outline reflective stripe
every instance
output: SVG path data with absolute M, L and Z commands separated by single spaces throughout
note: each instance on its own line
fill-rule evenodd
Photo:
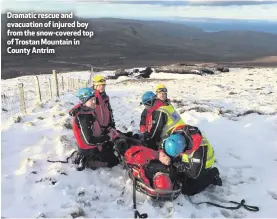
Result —
M 212 154 L 207 158 L 207 162 L 208 161 L 214 158 L 214 150 L 212 150 Z
M 203 136 L 202 140 L 201 145 L 206 146 L 209 144 L 209 143 L 205 137 Z
M 193 156 L 195 151 L 190 154 L 183 154 L 182 157 L 182 161 L 185 162 L 189 163 L 189 161 Z
M 207 158 L 205 166 L 206 169 L 210 168 L 214 165 L 215 159 L 215 155 L 214 150 L 209 142 L 205 136 L 203 136 L 201 144 L 202 147 L 207 147 Z M 191 162 L 200 163 L 196 160 L 199 160 L 194 158 L 193 157 L 195 151 L 190 154 L 183 154 L 182 157 L 182 162 L 189 163 Z
M 167 116 L 167 120 L 168 120 L 166 125 L 163 129 L 161 136 L 161 138 L 166 138 L 169 134 L 170 136 L 170 131 L 177 126 L 185 125 L 185 123 L 179 114 L 174 108 L 172 105 L 167 105 L 169 106 L 163 106 L 156 110 L 159 111 L 164 112 Z
M 89 143 L 87 139 L 86 140 L 86 135 L 84 133 L 81 125 L 80 125 L 80 129 L 83 137 L 87 145 L 88 144 L 89 146 Z M 79 124 L 82 124 L 80 122 L 80 121 L 79 117 L 77 115 L 77 117 Z
M 86 139 L 82 129 L 82 127 L 80 124 L 80 129 L 78 126 L 76 122 L 76 119 L 80 122 L 78 115 L 81 114 L 90 114 L 94 116 L 95 118 L 95 114 L 92 112 L 83 112 L 79 113 L 78 111 L 74 117 L 72 127 L 73 131 L 78 147 L 79 148 L 83 150 L 89 150 L 98 146 L 98 143 L 97 145 L 93 145 L 89 144 L 88 140 Z M 94 136 L 101 136 L 101 130 L 99 124 L 97 120 L 96 119 L 94 123 L 92 126 L 93 131 L 92 134 Z M 81 137 L 82 136 L 84 137 Z
M 202 141 L 201 146 L 205 146 L 208 147 L 207 150 L 207 159 L 205 168 L 209 168 L 212 167 L 215 161 L 215 155 L 214 150 L 209 142 L 205 136 L 204 135 Z
M 162 114 L 160 113 L 158 121 L 156 125 L 156 127 L 151 137 L 151 139 L 155 136 L 157 129 L 158 128 L 161 117 Z
M 192 158 L 191 160 L 196 163 L 200 163 L 202 161 L 200 159 Z

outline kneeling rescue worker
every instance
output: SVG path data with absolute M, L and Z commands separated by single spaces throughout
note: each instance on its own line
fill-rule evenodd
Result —
M 149 110 L 152 104 L 152 100 L 153 102 L 156 96 L 152 91 L 146 91 L 142 96 L 141 106 L 143 104 L 145 108 L 143 110 L 141 114 L 140 125 L 140 133 L 144 133 L 147 132 L 147 127 L 146 120 L 147 114 L 148 108 Z
M 185 125 L 185 123 L 179 114 L 169 102 L 165 93 L 167 93 L 167 89 L 162 85 L 158 85 L 156 91 L 156 95 L 154 96 L 150 92 L 145 93 L 142 97 L 142 104 L 149 106 L 147 109 L 145 121 L 145 131 L 143 139 L 145 144 L 150 148 L 157 150 L 159 146 L 165 138 L 169 136 L 171 132 L 176 126 Z
M 221 186 L 223 182 L 219 176 L 219 172 L 216 167 L 212 167 L 214 163 L 215 159 L 214 150 L 209 142 L 205 136 L 203 136 L 197 127 L 187 125 L 182 127 L 177 127 L 167 139 L 165 139 L 160 152 L 159 158 L 162 163 L 166 165 L 173 165 L 173 171 L 171 177 L 175 180 L 182 182 L 182 193 L 188 195 L 193 195 L 198 193 L 202 191 L 211 184 Z
M 107 127 L 103 128 L 96 113 L 96 100 L 95 91 L 90 88 L 80 88 L 77 93 L 77 97 L 80 99 L 81 103 L 75 106 L 69 113 L 73 118 L 72 122 L 73 130 L 74 135 L 77 142 L 78 148 L 78 154 L 75 163 L 79 165 L 79 170 L 83 170 L 85 167 L 94 169 L 98 167 L 112 167 L 118 164 L 119 162 L 117 158 L 114 154 L 113 145 L 113 141 L 117 138 L 119 134 L 115 128 L 111 127 Z

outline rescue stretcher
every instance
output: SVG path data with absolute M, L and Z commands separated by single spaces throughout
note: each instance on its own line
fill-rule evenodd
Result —
M 173 190 L 163 190 L 155 189 L 151 187 L 146 185 L 141 181 L 138 179 L 136 179 L 136 191 L 140 192 L 148 196 L 154 200 L 161 200 L 165 201 L 170 200 L 174 200 L 180 195 L 181 191 L 181 184 L 177 183 L 178 182 L 174 183 L 174 185 Z M 129 178 L 133 181 L 135 180 L 135 178 L 132 173 L 132 171 L 131 169 L 127 169 Z

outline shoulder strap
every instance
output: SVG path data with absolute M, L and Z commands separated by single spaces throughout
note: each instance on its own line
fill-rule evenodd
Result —
M 154 104 L 151 108 L 147 110 L 147 112 L 152 114 L 153 112 L 162 106 L 166 105 L 163 103 L 165 102 L 160 101 L 162 100 L 156 99 Z
M 75 116 L 76 113 L 78 113 L 78 110 L 79 112 L 81 105 L 82 107 L 82 103 L 80 103 L 76 105 L 71 109 L 70 108 L 69 115 L 71 116 Z
M 100 124 L 99 120 L 98 120 L 96 115 L 95 112 L 91 111 L 87 112 L 77 112 L 74 117 L 75 119 L 78 115 L 83 114 L 88 114 L 93 115 L 95 119 L 99 124 L 100 127 L 102 127 Z

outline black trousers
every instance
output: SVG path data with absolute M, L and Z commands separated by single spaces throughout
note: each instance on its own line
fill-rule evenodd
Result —
M 144 142 L 145 146 L 147 146 L 149 148 L 157 151 L 159 149 L 159 145 L 155 139 L 152 139 Z
M 153 188 L 153 179 L 155 174 L 159 172 L 166 173 L 170 174 L 169 173 L 169 171 L 167 167 L 158 160 L 152 160 L 152 162 L 151 160 L 147 166 L 146 165 L 145 171 L 145 175 L 148 179 L 150 183 L 150 184 Z
M 119 161 L 117 157 L 115 156 L 113 148 L 113 144 L 111 144 L 107 147 L 105 147 L 105 144 L 102 148 L 102 150 L 99 154 L 100 159 L 103 163 L 104 162 L 108 163 L 108 167 L 112 167 L 118 165 L 119 163 Z
M 102 147 L 102 149 L 100 152 L 97 148 L 90 150 L 79 150 L 79 154 L 84 157 L 84 161 L 83 161 L 85 166 L 89 167 L 90 163 L 93 163 L 90 161 L 97 161 L 105 163 L 107 163 L 107 167 L 111 167 L 115 166 L 119 164 L 119 161 L 117 157 L 115 156 L 112 142 L 106 142 L 108 143 L 104 143 Z
M 197 179 L 185 178 L 182 182 L 182 193 L 189 196 L 192 196 L 203 191 L 204 190 L 210 185 L 215 184 L 215 176 L 219 174 L 218 168 L 214 167 L 210 169 L 206 169 L 201 172 Z

